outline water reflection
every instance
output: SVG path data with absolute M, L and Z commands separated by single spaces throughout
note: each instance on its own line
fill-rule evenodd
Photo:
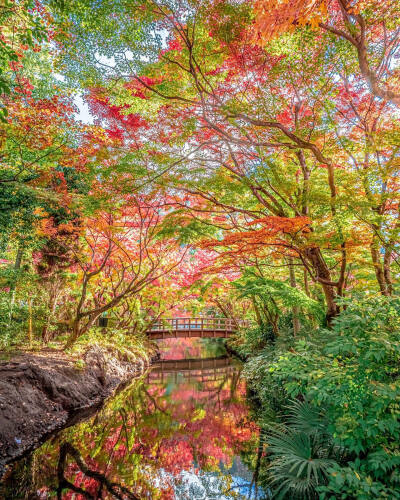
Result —
M 228 356 L 221 356 L 221 357 L 193 359 L 167 360 L 161 360 L 154 365 L 147 376 L 147 383 L 162 384 L 173 381 L 175 384 L 193 381 L 202 382 L 215 382 L 218 380 L 222 380 L 226 381 L 226 376 L 230 374 L 236 373 L 237 377 L 241 374 L 238 368 Z
M 107 498 L 136 499 L 219 499 L 255 497 L 254 475 L 244 463 L 255 466 L 258 440 L 257 429 L 249 418 L 245 400 L 245 385 L 240 376 L 242 366 L 222 353 L 214 346 L 198 340 L 177 350 L 179 359 L 172 360 L 167 354 L 141 379 L 110 400 L 106 407 L 92 419 L 65 430 L 46 443 L 29 458 L 16 466 L 4 486 L 8 498 L 36 498 L 45 499 L 55 495 L 60 499 Z M 17 494 L 17 482 L 21 485 L 21 473 L 30 478 L 22 483 L 30 485 Z M 195 359 L 194 354 L 204 358 Z

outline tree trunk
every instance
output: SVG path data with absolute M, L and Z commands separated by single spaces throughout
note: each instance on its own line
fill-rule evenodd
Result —
M 57 304 L 57 291 L 52 289 L 50 293 L 49 304 L 49 313 L 42 331 L 42 339 L 45 344 L 49 342 L 52 338 L 51 339 L 52 335 L 50 335 L 49 330 L 55 311 Z
M 379 250 L 379 243 L 375 237 L 371 244 L 370 249 L 371 257 L 375 272 L 376 277 L 380 290 L 381 294 L 386 296 L 389 295 L 385 278 L 384 268 L 381 262 Z
M 315 276 L 315 280 L 321 284 L 325 298 L 327 308 L 326 315 L 326 321 L 328 326 L 330 326 L 334 317 L 336 317 L 340 311 L 335 301 L 337 297 L 336 287 L 332 282 L 330 271 L 323 257 L 319 248 L 316 247 L 307 249 L 305 253 L 312 266 Z
M 390 267 L 391 261 L 391 247 L 389 246 L 390 247 L 385 247 L 385 251 L 383 263 L 383 270 L 385 283 L 386 287 L 387 295 L 392 295 L 393 291 L 393 285 L 391 275 L 391 271 Z
M 63 349 L 67 349 L 71 347 L 81 335 L 85 334 L 94 324 L 102 312 L 95 312 L 89 316 L 80 314 L 74 319 L 73 326 L 73 331 Z M 83 318 L 89 318 L 84 326 L 80 325 Z
M 331 326 L 333 319 L 339 314 L 340 310 L 335 301 L 337 297 L 335 290 L 333 286 L 329 285 L 322 284 L 323 289 L 325 298 L 327 304 L 326 321 L 328 326 Z
M 263 323 L 259 309 L 257 304 L 254 298 L 251 299 L 252 301 L 255 313 L 258 326 L 261 327 Z
M 271 323 L 273 331 L 275 338 L 277 338 L 278 337 L 280 332 L 279 331 L 278 320 L 279 322 L 279 317 L 278 315 L 274 315 L 271 319 Z
M 82 317 L 78 316 L 74 319 L 73 323 L 73 327 L 72 332 L 67 341 L 63 349 L 67 349 L 71 347 L 76 341 L 80 335 L 81 333 L 80 324 L 81 318 Z
M 16 286 L 16 280 L 14 280 L 10 287 L 11 296 L 10 301 L 9 317 L 8 328 L 11 326 L 13 311 L 15 302 Z M 20 243 L 19 243 L 15 262 L 14 266 L 14 270 L 17 271 L 20 269 L 22 261 L 23 254 L 23 250 Z
M 301 327 L 299 317 L 299 305 L 298 307 L 297 305 L 292 307 L 292 311 L 293 331 L 293 335 L 296 336 L 299 332 Z M 288 257 L 289 267 L 290 284 L 292 288 L 296 288 L 296 278 L 294 268 L 293 257 Z

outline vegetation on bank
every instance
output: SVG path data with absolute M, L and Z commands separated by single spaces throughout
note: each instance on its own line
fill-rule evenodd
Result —
M 360 499 L 381 498 L 400 498 L 400 382 L 400 300 L 398 296 L 390 298 L 364 295 L 359 294 L 342 301 L 343 311 L 334 321 L 332 328 L 304 329 L 297 338 L 283 336 L 275 342 L 262 340 L 247 362 L 246 373 L 251 389 L 255 392 L 257 420 L 261 425 L 265 456 L 261 467 L 262 483 L 273 491 L 275 498 L 356 498 Z M 250 344 L 254 348 L 255 337 L 261 340 L 259 331 L 246 333 L 242 349 L 248 353 Z

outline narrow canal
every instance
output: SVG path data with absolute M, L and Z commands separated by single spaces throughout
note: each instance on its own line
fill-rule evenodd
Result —
M 14 465 L 0 487 L 0 498 L 46 499 L 50 498 L 75 499 L 96 498 L 201 500 L 238 498 L 247 499 L 263 498 L 254 481 L 254 468 L 257 460 L 258 430 L 250 418 L 246 398 L 246 389 L 241 363 L 227 355 L 222 342 L 209 339 L 173 339 L 161 343 L 161 360 L 150 368 L 148 372 L 107 402 L 103 409 L 90 419 L 63 430 L 52 437 L 30 455 Z

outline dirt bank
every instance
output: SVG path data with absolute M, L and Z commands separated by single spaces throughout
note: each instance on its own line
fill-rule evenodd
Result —
M 40 444 L 48 434 L 71 424 L 98 409 L 104 401 L 109 396 L 119 387 L 141 373 L 147 365 L 146 361 L 140 359 L 135 364 L 114 358 L 95 346 L 84 355 L 85 368 L 79 369 L 71 358 L 62 353 L 23 354 L 7 362 L 0 363 L 0 479 L 4 473 L 6 465 Z

